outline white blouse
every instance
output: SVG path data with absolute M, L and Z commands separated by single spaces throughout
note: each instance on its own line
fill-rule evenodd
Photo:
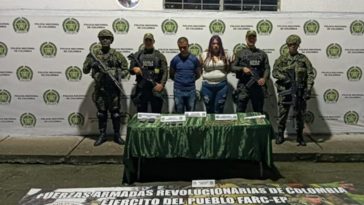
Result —
M 203 72 L 202 77 L 204 81 L 207 81 L 208 83 L 215 84 L 219 83 L 227 79 L 227 69 L 225 64 L 223 60 L 218 59 L 217 61 L 211 60 L 213 59 L 207 59 L 206 61 L 207 56 L 207 52 L 205 51 L 200 55 L 203 65 L 202 64 Z M 227 57 L 226 55 L 227 61 L 229 61 L 228 55 Z

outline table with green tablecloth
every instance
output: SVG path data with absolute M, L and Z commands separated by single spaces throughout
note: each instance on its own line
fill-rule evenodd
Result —
M 255 161 L 263 163 L 269 167 L 273 166 L 272 155 L 272 147 L 271 140 L 274 134 L 270 121 L 266 118 L 244 119 L 245 117 L 259 115 L 259 113 L 238 113 L 238 119 L 231 121 L 218 121 L 214 120 L 214 115 L 208 114 L 205 118 L 187 117 L 186 121 L 181 123 L 168 123 L 162 122 L 158 119 L 153 122 L 143 121 L 138 120 L 137 115 L 133 116 L 129 121 L 127 128 L 127 135 L 124 153 L 124 177 L 123 181 L 130 184 L 138 179 L 138 173 L 140 168 L 137 161 L 140 159 L 150 159 L 154 158 L 173 159 L 179 158 L 208 160 L 212 159 L 216 160 L 233 159 Z

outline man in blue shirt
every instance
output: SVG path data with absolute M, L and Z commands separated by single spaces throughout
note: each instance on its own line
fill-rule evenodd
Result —
M 189 45 L 187 37 L 180 37 L 177 42 L 180 52 L 180 53 L 173 58 L 170 63 L 170 77 L 174 82 L 174 93 L 175 109 L 177 113 L 184 113 L 184 111 L 195 111 L 196 91 L 195 81 L 200 77 L 201 73 L 201 67 L 198 59 L 193 55 L 189 51 Z

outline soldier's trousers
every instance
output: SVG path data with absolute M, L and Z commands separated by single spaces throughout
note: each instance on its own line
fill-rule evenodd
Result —
M 98 111 L 97 115 L 99 123 L 99 130 L 105 132 L 106 130 L 107 120 L 108 116 L 108 112 L 110 112 L 114 130 L 115 132 L 119 132 L 120 128 L 121 119 L 120 108 L 120 94 L 119 90 L 110 90 L 106 91 L 102 89 L 99 89 L 94 91 L 94 100 Z
M 252 85 L 250 88 L 246 88 L 244 84 L 239 83 L 237 87 L 238 90 L 239 88 L 239 92 L 237 102 L 237 112 L 245 112 L 250 99 L 252 104 L 253 110 L 254 112 L 258 112 L 263 113 L 264 99 L 264 91 L 262 87 L 256 84 Z
M 144 89 L 145 90 L 138 91 L 136 92 L 141 92 L 140 98 L 137 105 L 137 112 L 148 112 L 148 107 L 149 103 L 151 104 L 151 108 L 153 113 L 161 113 L 163 105 L 163 98 L 159 96 L 155 96 L 155 95 L 152 90 L 147 89 L 149 90 Z M 143 88 L 136 88 L 138 89 L 142 89 Z
M 284 131 L 286 127 L 286 123 L 291 105 L 283 104 L 281 100 L 282 99 L 279 99 L 278 106 L 278 113 L 279 111 L 278 118 L 278 123 L 277 121 L 278 127 L 278 133 L 284 133 Z M 304 115 L 305 109 L 303 109 L 299 112 L 297 112 L 295 117 L 296 125 L 296 131 L 298 135 L 302 135 L 303 130 L 304 126 Z M 304 105 L 304 108 L 307 106 L 305 105 Z

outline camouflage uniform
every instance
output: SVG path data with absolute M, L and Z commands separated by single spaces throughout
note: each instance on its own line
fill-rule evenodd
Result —
M 121 116 L 120 111 L 120 98 L 121 92 L 115 84 L 109 75 L 102 70 L 100 63 L 95 60 L 91 53 L 89 53 L 84 63 L 83 68 L 83 73 L 88 74 L 91 70 L 91 75 L 95 82 L 95 87 L 93 97 L 95 103 L 98 111 L 97 113 L 99 128 L 101 134 L 99 138 L 103 138 L 106 142 L 105 135 L 108 115 L 108 111 L 110 112 L 114 130 L 116 137 L 120 136 L 120 120 Z M 113 76 L 119 83 L 123 77 L 124 78 L 129 75 L 128 68 L 128 64 L 125 57 L 119 52 L 112 48 L 109 48 L 105 54 L 101 49 L 94 50 L 94 56 L 108 68 L 103 68 Z M 105 29 L 99 32 L 98 37 L 111 37 L 113 40 L 113 35 L 110 31 Z
M 164 87 L 167 81 L 168 77 L 168 72 L 167 61 L 164 55 L 159 51 L 153 48 L 149 49 L 145 48 L 133 54 L 137 60 L 131 59 L 130 64 L 130 74 L 135 75 L 132 68 L 141 66 L 143 76 L 139 75 L 136 75 L 136 80 L 137 84 L 134 92 L 131 97 L 133 101 L 137 108 L 137 112 L 148 112 L 148 104 L 150 101 L 153 114 L 154 113 L 161 113 L 162 108 L 164 100 L 166 93 L 165 88 L 160 92 L 153 91 L 153 89 L 156 85 L 156 83 L 162 84 Z M 153 34 L 147 33 L 144 37 L 144 39 L 149 38 L 154 41 Z M 135 61 L 138 60 L 141 65 L 137 65 L 139 64 Z
M 310 61 L 304 54 L 298 53 L 292 56 L 288 52 L 288 54 L 280 56 L 275 62 L 273 68 L 273 77 L 277 79 L 276 84 L 278 93 L 290 89 L 292 84 L 287 78 L 288 72 L 293 69 L 297 79 L 302 79 L 303 84 L 305 92 L 305 98 L 308 100 L 314 83 L 314 74 L 313 67 Z M 279 144 L 283 143 L 284 139 L 283 136 L 286 122 L 291 104 L 284 104 L 284 102 L 288 102 L 292 100 L 291 95 L 283 96 L 278 95 L 278 102 L 279 113 L 278 122 L 278 134 L 276 143 Z M 296 119 L 297 142 L 301 145 L 305 145 L 303 138 L 304 118 L 304 114 L 306 107 L 306 101 L 304 101 L 302 110 L 297 112 L 295 117 Z M 286 44 L 300 44 L 301 41 L 298 35 L 290 35 L 287 39 Z
M 246 85 L 251 79 L 251 75 L 246 75 L 241 68 L 246 67 L 251 68 L 259 78 L 263 78 L 267 81 L 270 75 L 270 69 L 269 60 L 267 54 L 263 51 L 259 49 L 254 47 L 255 48 L 245 48 L 238 52 L 238 53 L 232 67 L 232 71 L 236 73 L 236 78 L 239 79 L 236 92 L 234 90 L 234 100 L 237 104 L 237 112 L 245 112 L 250 98 L 252 100 L 252 106 L 254 111 L 263 113 L 264 99 L 265 96 L 264 87 L 259 85 L 255 81 L 250 87 Z M 247 35 L 256 35 L 255 31 L 248 31 Z

